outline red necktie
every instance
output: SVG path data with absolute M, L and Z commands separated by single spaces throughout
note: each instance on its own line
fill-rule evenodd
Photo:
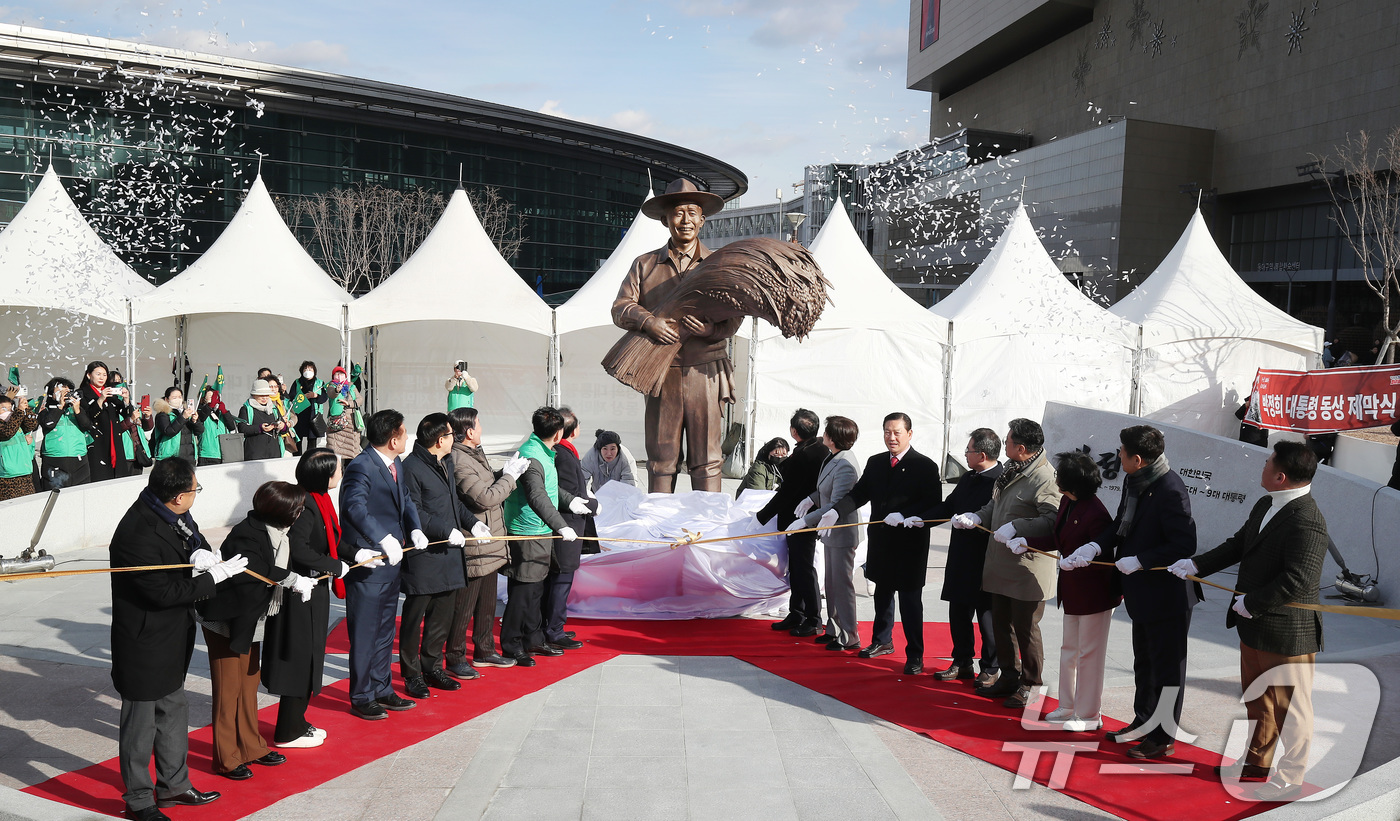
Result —
M 397 477 L 396 464 L 392 461 L 388 466 L 393 480 L 397 483 Z
M 890 463 L 891 467 L 895 467 L 899 461 L 899 457 L 896 455 L 891 455 L 890 459 Z

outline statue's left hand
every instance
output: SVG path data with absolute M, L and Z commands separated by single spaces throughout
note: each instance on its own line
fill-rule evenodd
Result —
M 692 315 L 688 315 L 682 318 L 682 323 L 685 329 L 695 336 L 706 337 L 710 336 L 714 330 L 714 324 L 708 321 L 704 320 Z

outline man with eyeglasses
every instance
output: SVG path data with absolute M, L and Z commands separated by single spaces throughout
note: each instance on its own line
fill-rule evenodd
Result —
M 188 705 L 184 684 L 195 643 L 194 602 L 214 596 L 216 585 L 244 571 L 248 561 L 240 555 L 222 561 L 205 541 L 189 511 L 202 487 L 196 482 L 194 465 L 181 457 L 162 460 L 153 467 L 147 485 L 117 526 L 109 547 L 111 567 L 177 566 L 167 570 L 149 570 L 111 574 L 113 617 L 111 633 L 113 683 L 122 700 L 119 728 L 119 758 L 127 815 L 140 821 L 161 821 L 168 818 L 159 808 L 208 804 L 220 796 L 219 792 L 201 792 L 191 785 L 186 760 L 188 749 Z M 157 779 L 153 785 L 149 768 L 154 753 Z

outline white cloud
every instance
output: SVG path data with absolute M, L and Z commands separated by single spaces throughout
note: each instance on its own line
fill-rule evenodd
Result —
M 629 109 L 617 112 L 608 117 L 604 122 L 605 126 L 632 133 L 649 136 L 655 131 L 656 125 L 650 115 L 646 111 Z
M 676 9 L 689 17 L 744 17 L 759 21 L 759 26 L 749 38 L 757 44 L 768 46 L 784 46 L 830 39 L 846 31 L 846 16 L 858 6 L 855 0 L 687 0 L 675 4 Z
M 182 29 L 175 26 L 155 30 L 142 39 L 153 44 L 288 66 L 332 69 L 345 67 L 352 62 L 345 45 L 321 40 L 314 40 L 282 44 L 269 40 L 236 42 L 218 31 L 203 29 Z

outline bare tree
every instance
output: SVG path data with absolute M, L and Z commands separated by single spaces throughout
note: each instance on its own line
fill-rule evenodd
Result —
M 393 189 L 378 185 L 360 184 L 311 196 L 278 198 L 278 208 L 312 255 L 320 261 L 337 284 L 353 293 L 367 293 L 398 269 L 419 246 L 441 216 L 447 202 L 441 193 L 428 188 Z M 524 240 L 524 220 L 494 187 L 486 187 L 475 199 L 474 206 L 489 237 L 507 261 L 516 256 Z
M 1334 155 L 1314 158 L 1323 168 L 1333 164 L 1339 169 L 1338 174 L 1323 174 L 1333 203 L 1333 219 L 1357 256 L 1364 272 L 1366 285 L 1381 299 L 1383 327 L 1386 335 L 1376 362 L 1394 362 L 1394 343 L 1400 331 L 1400 312 L 1392 312 L 1392 299 L 1400 289 L 1400 192 L 1396 176 L 1400 169 L 1400 126 L 1391 129 L 1373 150 L 1369 133 L 1361 131 L 1334 148 Z

